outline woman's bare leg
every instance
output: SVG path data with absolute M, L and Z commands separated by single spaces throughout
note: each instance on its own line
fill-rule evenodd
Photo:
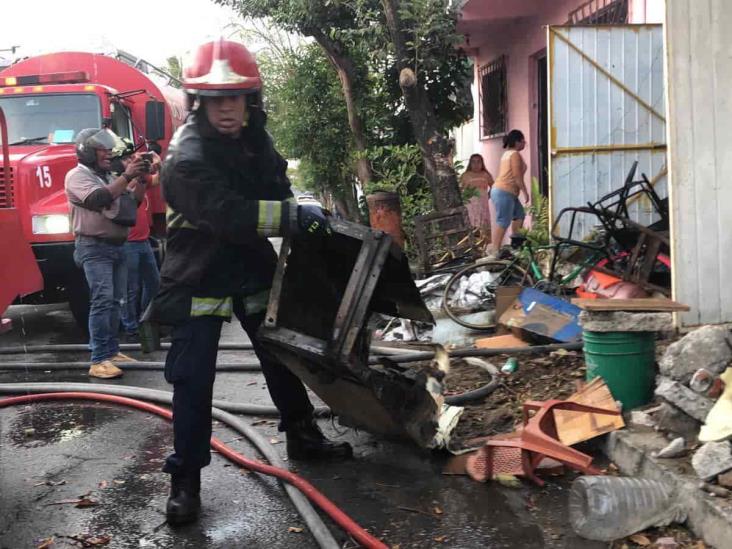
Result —
M 524 219 L 516 219 L 512 221 L 511 226 L 512 230 L 512 234 L 518 234 L 518 232 L 523 226 Z
M 492 241 L 493 251 L 497 254 L 500 250 L 502 243 L 506 233 L 507 228 L 502 227 L 497 224 L 494 229 L 492 237 Z

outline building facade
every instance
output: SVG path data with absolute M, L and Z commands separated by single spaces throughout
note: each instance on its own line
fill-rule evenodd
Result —
M 495 175 L 502 152 L 502 136 L 511 129 L 520 129 L 526 137 L 528 146 L 523 156 L 528 165 L 527 173 L 539 180 L 543 192 L 548 193 L 549 151 L 548 73 L 548 26 L 573 24 L 639 24 L 662 23 L 664 16 L 664 0 L 509 0 L 468 0 L 462 3 L 458 28 L 465 38 L 464 48 L 474 61 L 475 77 L 473 86 L 475 110 L 473 121 L 455 131 L 457 158 L 464 161 L 473 153 L 482 153 L 487 167 Z

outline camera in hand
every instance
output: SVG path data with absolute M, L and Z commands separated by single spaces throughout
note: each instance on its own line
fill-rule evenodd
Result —
M 151 170 L 152 163 L 153 159 L 153 153 L 151 152 L 141 153 L 141 158 L 143 159 L 144 163 L 144 167 L 143 169 L 145 173 L 149 173 Z

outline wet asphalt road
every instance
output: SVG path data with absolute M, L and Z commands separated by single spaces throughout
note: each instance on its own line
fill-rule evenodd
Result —
M 280 485 L 272 479 L 246 473 L 216 454 L 202 476 L 203 515 L 197 524 L 172 530 L 164 521 L 168 477 L 159 471 L 172 443 L 172 430 L 164 419 L 138 411 L 105 404 L 73 402 L 53 402 L 0 409 L 0 549 L 37 548 L 46 538 L 55 537 L 53 548 L 82 546 L 72 538 L 85 535 L 110 536 L 109 548 L 317 548 L 306 530 L 300 533 L 287 530 L 304 526 Z M 575 537 L 567 525 L 567 495 L 570 478 L 550 481 L 544 490 L 527 485 L 517 490 L 494 484 L 478 484 L 465 477 L 450 477 L 440 474 L 446 457 L 405 444 L 389 442 L 324 421 L 320 422 L 328 435 L 352 442 L 356 459 L 339 463 L 289 463 L 366 529 L 399 549 L 437 547 L 468 548 L 562 548 L 593 549 L 607 546 Z M 13 319 L 14 331 L 0 335 L 0 346 L 83 342 L 83 334 L 74 325 L 66 306 L 15 306 L 5 315 Z M 261 373 L 221 373 L 217 377 L 214 397 L 233 401 L 271 404 Z M 23 355 L 0 355 L 0 382 L 88 381 L 85 371 L 2 371 L 2 363 L 26 360 Z M 169 390 L 161 372 L 130 371 L 114 383 Z M 257 456 L 256 451 L 236 433 L 220 425 L 213 426 L 216 436 L 247 456 Z M 26 358 L 38 362 L 87 361 L 87 353 L 38 353 Z M 283 440 L 274 421 L 264 423 L 249 417 L 286 457 Z M 225 325 L 222 341 L 245 342 L 247 338 L 237 324 Z M 220 352 L 219 362 L 246 362 L 255 359 L 251 352 Z M 83 509 L 62 501 L 87 496 L 99 504 Z M 358 546 L 326 519 L 334 535 L 346 548 Z M 160 353 L 144 360 L 164 360 L 164 353 Z

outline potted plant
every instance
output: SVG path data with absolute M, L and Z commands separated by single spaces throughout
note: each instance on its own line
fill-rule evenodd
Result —
M 421 161 L 421 154 L 417 145 L 388 145 L 368 149 L 366 155 L 372 165 L 373 180 L 363 188 L 369 212 L 369 221 L 372 228 L 378 229 L 390 234 L 396 243 L 404 249 L 405 235 L 402 223 L 402 199 L 408 199 L 410 192 L 410 184 L 422 177 L 418 171 Z

